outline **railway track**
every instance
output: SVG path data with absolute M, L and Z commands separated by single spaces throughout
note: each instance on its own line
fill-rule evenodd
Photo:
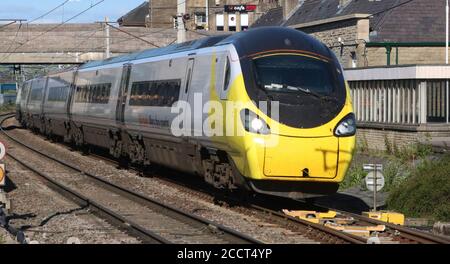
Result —
M 365 243 L 373 243 L 378 240 L 369 240 L 366 238 L 349 234 L 344 234 L 346 237 L 342 237 L 343 232 L 338 231 L 294 217 L 289 216 L 276 209 L 269 208 L 260 201 L 251 201 L 244 204 L 233 197 L 218 193 L 204 184 L 198 181 L 192 183 L 183 179 L 174 179 L 163 176 L 157 178 L 164 183 L 180 189 L 185 192 L 191 193 L 211 202 L 219 200 L 225 204 L 238 211 L 247 214 L 253 214 L 257 213 L 271 221 L 290 228 L 296 231 L 307 231 L 316 230 L 316 232 L 311 232 L 310 238 L 330 243 L 354 243 L 358 244 Z M 417 244 L 450 244 L 450 239 L 446 237 L 431 234 L 421 231 L 389 223 L 384 222 L 361 215 L 332 208 L 317 204 L 314 204 L 315 210 L 325 211 L 332 210 L 340 214 L 341 216 L 355 219 L 354 226 L 372 226 L 383 225 L 387 228 L 383 233 L 379 234 L 379 243 L 394 243 Z M 284 204 L 288 207 L 300 208 L 311 207 L 311 204 L 307 204 L 302 201 L 295 201 L 276 197 L 277 201 L 271 203 Z M 117 165 L 117 161 L 96 154 L 92 157 L 106 162 Z M 132 170 L 138 173 L 137 169 Z
M 157 179 L 163 182 L 181 190 L 198 196 L 211 202 L 218 199 L 226 204 L 231 204 L 230 208 L 249 215 L 257 215 L 281 226 L 287 227 L 293 231 L 305 233 L 307 237 L 319 242 L 326 243 L 346 243 L 361 244 L 373 242 L 364 237 L 354 235 L 333 229 L 320 224 L 316 224 L 305 220 L 289 216 L 275 209 L 271 209 L 256 202 L 252 202 L 244 204 L 240 201 L 225 195 L 218 194 L 206 186 L 200 188 L 197 181 L 193 186 L 188 183 L 176 181 L 166 177 L 158 177 Z M 356 219 L 355 225 L 385 225 L 387 229 L 381 236 L 381 243 L 409 243 L 432 244 L 448 244 L 450 241 L 446 238 L 429 234 L 419 231 L 379 221 L 363 216 L 337 210 L 336 211 L 342 215 Z M 93 158 L 102 160 L 117 165 L 117 161 L 100 155 L 94 154 Z M 289 200 L 286 204 L 297 204 L 302 202 Z M 329 209 L 319 205 L 317 205 L 317 208 Z M 137 194 L 141 199 L 146 197 Z M 95 176 L 101 183 L 103 180 Z M 126 188 L 118 187 L 126 191 Z M 57 161 L 64 163 L 64 161 Z M 29 149 L 33 150 L 30 146 Z
M 247 235 L 192 214 L 183 211 L 104 180 L 77 167 L 67 162 L 51 156 L 21 142 L 10 135 L 3 129 L 2 124 L 13 115 L 1 115 L 0 130 L 10 141 L 24 149 L 39 154 L 39 158 L 21 155 L 17 148 L 10 148 L 7 155 L 30 171 L 38 175 L 52 187 L 81 206 L 89 207 L 98 215 L 141 239 L 145 243 L 161 243 L 165 244 L 172 243 L 216 243 L 225 244 L 229 243 L 238 244 L 260 244 L 261 242 Z M 40 163 L 58 170 L 49 174 L 44 167 L 36 165 Z
M 307 231 L 313 229 L 319 230 L 322 232 L 311 234 L 311 238 L 331 243 L 354 243 L 358 244 L 365 243 L 372 243 L 377 240 L 369 240 L 366 238 L 345 233 L 345 237 L 341 239 L 342 232 L 327 228 L 322 225 L 313 223 L 297 218 L 289 216 L 276 209 L 267 208 L 266 200 L 260 201 L 257 199 L 244 204 L 234 197 L 227 196 L 226 194 L 219 194 L 213 189 L 199 181 L 193 183 L 180 178 L 174 179 L 162 176 L 157 179 L 176 188 L 181 188 L 182 191 L 191 193 L 211 202 L 219 200 L 240 212 L 251 214 L 258 213 L 269 220 L 291 228 L 297 231 L 302 230 L 298 227 L 307 227 Z M 318 204 L 308 204 L 302 201 L 298 201 L 281 198 L 276 198 L 277 202 L 271 201 L 271 203 L 280 204 L 284 204 L 289 208 L 309 208 L 313 206 L 315 210 L 323 211 L 332 210 L 337 212 L 341 216 L 355 219 L 355 226 L 371 226 L 382 225 L 386 226 L 386 231 L 379 235 L 380 243 L 395 243 L 418 244 L 450 244 L 450 239 L 446 237 L 431 234 L 421 231 L 381 221 L 364 216 L 328 207 Z M 118 164 L 113 159 L 107 158 L 100 155 L 94 155 L 94 158 L 113 164 Z M 135 172 L 140 173 L 136 168 Z
M 389 236 L 396 238 L 395 240 L 406 243 L 429 244 L 450 244 L 450 238 L 442 237 L 444 236 L 435 235 L 416 230 L 409 228 L 389 223 L 384 222 L 364 216 L 352 213 L 334 209 L 333 210 L 345 215 L 352 217 L 357 220 L 361 222 L 376 225 L 385 225 L 387 229 L 386 232 Z

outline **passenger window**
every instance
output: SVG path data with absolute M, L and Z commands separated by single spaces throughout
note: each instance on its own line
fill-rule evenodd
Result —
M 187 93 L 190 85 L 190 83 L 192 71 L 191 67 L 188 71 L 187 79 L 186 82 L 185 93 Z
M 137 82 L 133 83 L 130 95 L 130 100 L 129 105 L 136 106 L 154 106 L 169 107 L 173 105 L 178 99 L 179 94 L 181 86 L 181 80 L 176 80 L 152 81 L 141 82 Z
M 231 67 L 229 59 L 227 58 L 226 64 L 226 68 L 224 82 L 224 88 L 223 86 L 224 91 L 227 91 L 229 87 L 231 76 Z
M 109 101 L 110 94 L 111 88 L 111 84 L 97 84 L 95 85 L 90 85 L 78 86 L 76 90 L 75 101 L 78 103 L 84 103 L 103 104 L 107 104 Z

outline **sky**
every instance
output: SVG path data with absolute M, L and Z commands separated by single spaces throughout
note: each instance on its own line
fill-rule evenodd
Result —
M 63 3 L 67 1 L 63 0 L 0 0 L 0 19 L 26 19 L 30 21 L 44 14 Z M 144 0 L 105 0 L 104 2 L 86 12 L 82 15 L 71 21 L 68 23 L 88 23 L 103 20 L 107 15 L 111 21 L 115 21 L 123 15 L 146 1 Z M 33 23 L 60 23 L 70 18 L 101 0 L 70 0 L 66 4 L 43 18 Z

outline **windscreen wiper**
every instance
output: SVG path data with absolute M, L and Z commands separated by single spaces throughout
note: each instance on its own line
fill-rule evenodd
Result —
M 286 89 L 295 91 L 299 91 L 305 94 L 311 95 L 322 100 L 329 101 L 337 101 L 337 99 L 333 97 L 321 95 L 318 93 L 314 92 L 309 89 L 301 87 L 290 86 L 288 85 L 283 85 Z
M 257 85 L 256 85 L 259 90 L 263 91 L 263 92 L 270 101 L 274 101 L 272 95 L 267 91 L 268 90 L 264 88 L 261 83 L 258 82 Z

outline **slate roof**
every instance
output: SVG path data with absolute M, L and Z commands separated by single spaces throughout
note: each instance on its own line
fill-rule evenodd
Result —
M 253 27 L 274 26 L 278 26 L 282 24 L 283 22 L 283 12 L 282 7 L 278 7 L 271 9 L 256 21 L 254 23 L 252 26 Z
M 149 14 L 149 9 L 150 5 L 149 1 L 146 1 L 139 6 L 129 12 L 123 16 L 119 18 L 117 22 L 122 26 L 138 26 L 145 27 L 146 25 L 146 18 Z
M 383 41 L 388 42 L 440 42 L 445 41 L 445 1 L 439 0 L 350 0 L 347 4 L 342 7 L 339 6 L 339 0 L 305 0 L 287 21 L 283 21 L 281 8 L 272 9 L 255 22 L 253 27 L 281 25 L 287 26 L 305 23 L 330 18 L 354 14 L 375 14 L 370 20 L 370 28 L 371 32 L 370 41 L 375 42 Z

